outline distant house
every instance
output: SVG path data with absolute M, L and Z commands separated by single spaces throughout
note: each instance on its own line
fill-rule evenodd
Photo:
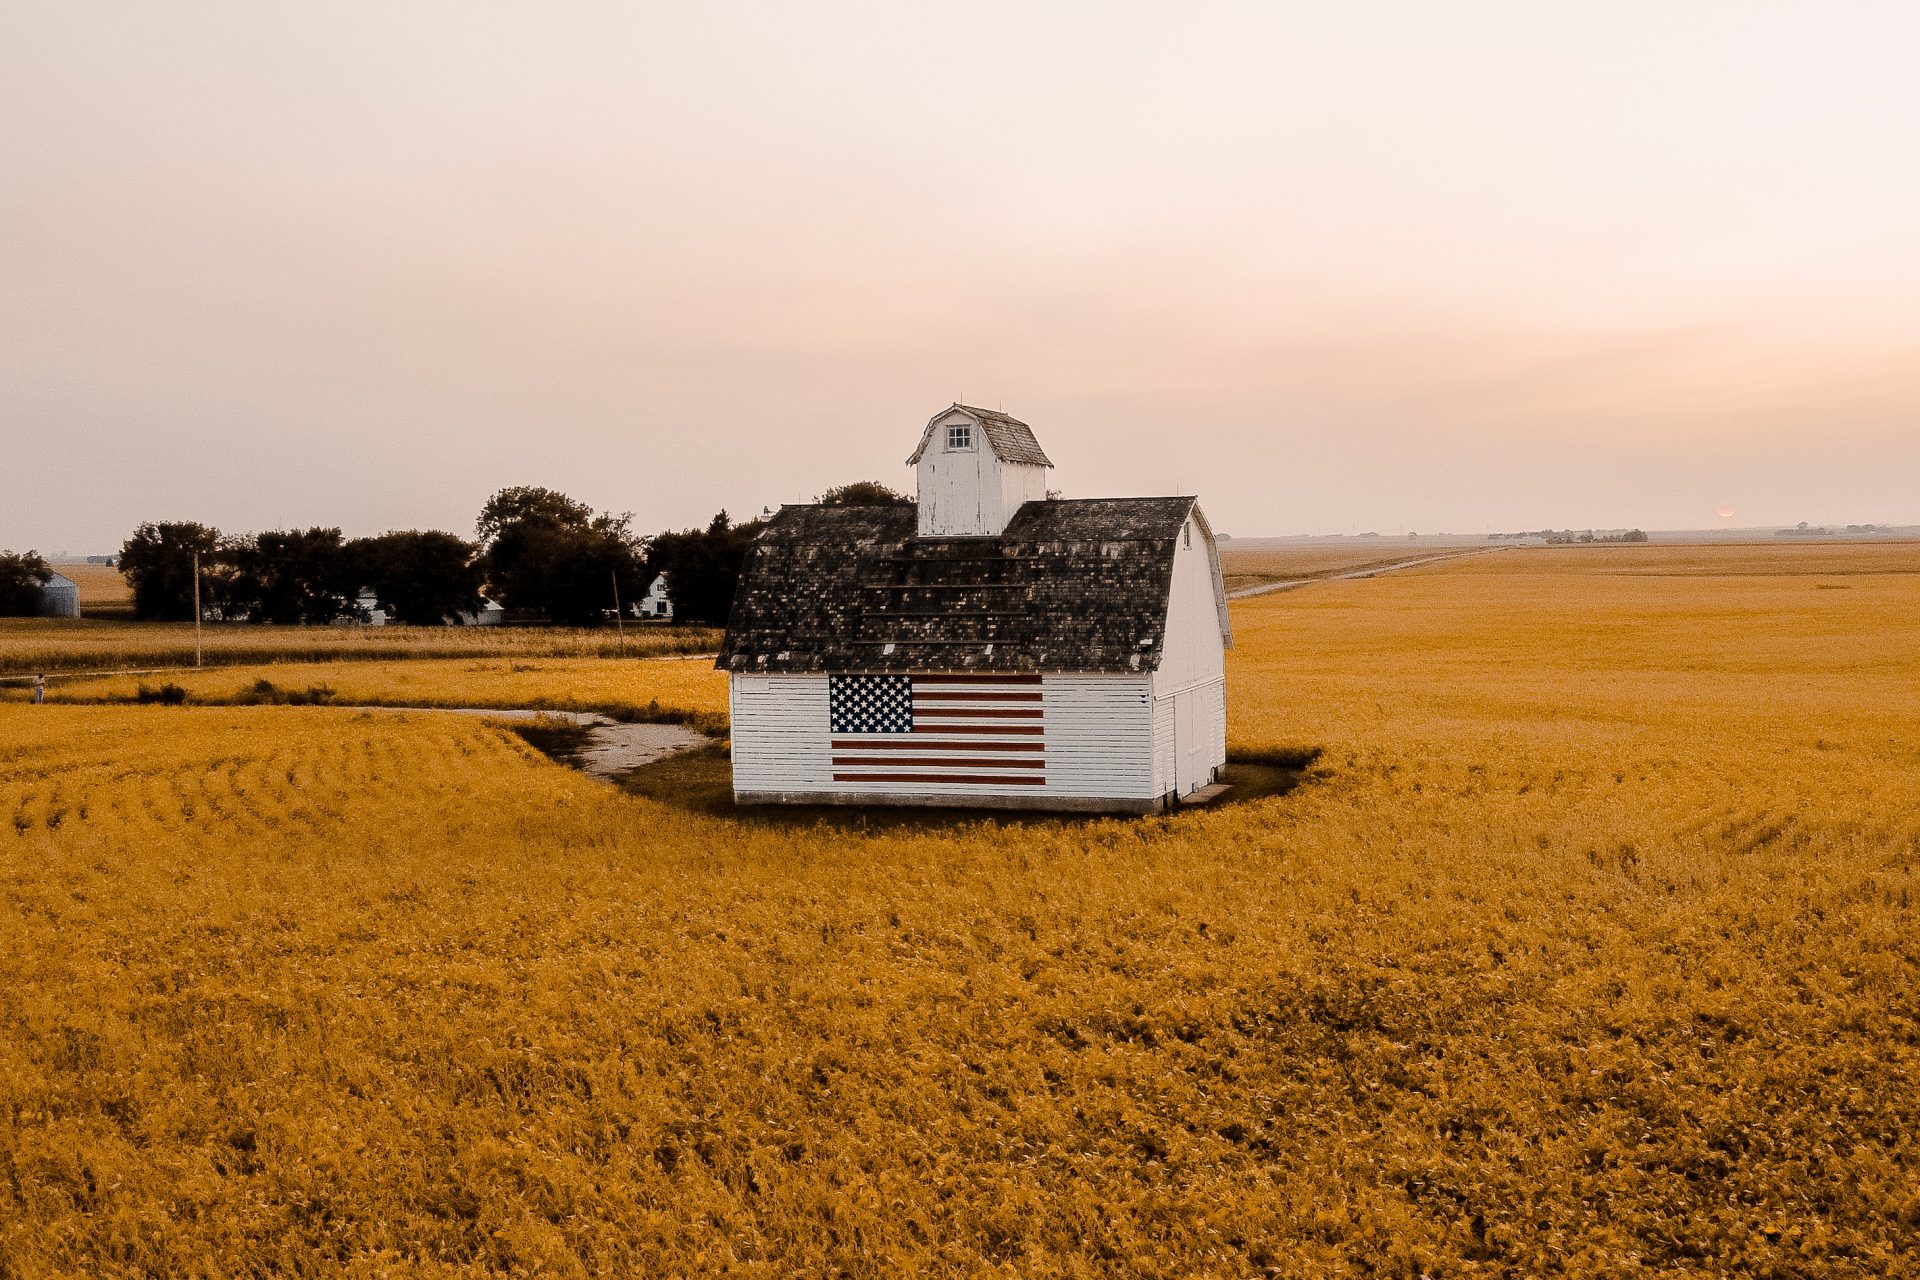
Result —
M 80 618 L 81 614 L 78 586 L 73 580 L 55 571 L 48 583 L 41 587 L 40 616 L 58 618 Z
M 655 576 L 644 595 L 634 606 L 637 615 L 643 618 L 672 619 L 673 607 L 667 591 L 667 577 L 663 572 Z
M 772 517 L 748 556 L 717 665 L 729 674 L 734 797 L 740 802 L 935 805 L 1147 812 L 1169 807 L 1214 782 L 1225 760 L 1224 651 L 1231 639 L 1215 538 L 1194 497 L 1064 500 L 1047 497 L 1048 459 L 1027 425 L 1002 413 L 956 404 L 929 421 L 909 462 L 917 467 L 917 502 L 880 506 L 787 505 Z
M 496 626 L 503 625 L 505 621 L 505 611 L 503 606 L 483 596 L 479 610 L 459 614 L 449 621 L 459 625 L 474 626 Z

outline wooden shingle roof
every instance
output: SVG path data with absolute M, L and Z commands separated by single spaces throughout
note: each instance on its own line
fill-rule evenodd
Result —
M 907 461 L 908 466 L 917 464 L 933 439 L 935 425 L 956 411 L 963 412 L 973 418 L 995 453 L 1002 461 L 1052 467 L 1029 426 L 1005 413 L 955 403 L 929 421 L 917 448 Z
M 1190 497 L 1030 501 L 1021 507 L 1000 537 L 918 537 L 916 506 L 783 506 L 748 555 L 717 667 L 743 673 L 1039 671 L 1056 672 L 1148 671 L 1157 668 L 1163 648 L 1176 539 L 1196 500 Z

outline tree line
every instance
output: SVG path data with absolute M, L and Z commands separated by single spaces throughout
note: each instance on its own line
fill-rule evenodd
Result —
M 1570 529 L 1557 531 L 1549 529 L 1512 533 L 1496 533 L 1488 535 L 1488 541 L 1515 541 L 1533 539 L 1543 540 L 1550 545 L 1594 544 L 1599 543 L 1645 543 L 1649 541 L 1648 534 L 1636 528 L 1607 534 L 1597 534 L 1592 530 L 1578 533 Z
M 641 535 L 632 530 L 632 513 L 600 512 L 550 488 L 520 486 L 501 489 L 481 507 L 472 541 L 444 531 L 399 531 L 348 540 L 339 528 L 319 527 L 230 536 L 208 525 L 188 521 L 143 523 L 123 545 L 116 562 L 132 588 L 135 616 L 145 620 L 182 621 L 193 618 L 196 558 L 202 614 L 212 620 L 321 625 L 365 616 L 376 606 L 397 622 L 435 626 L 473 616 L 490 597 L 513 615 L 567 625 L 596 626 L 610 618 L 616 593 L 623 609 L 639 599 L 656 575 L 663 574 L 676 621 L 724 626 L 744 560 L 765 521 L 734 522 L 723 509 L 705 527 Z M 901 495 L 876 482 L 858 482 L 831 489 L 818 500 L 829 505 L 867 505 L 906 501 Z M 25 560 L 0 553 L 0 612 L 5 612 L 8 560 Z M 18 590 L 28 614 L 38 608 L 38 585 L 23 585 Z
M 201 607 L 208 618 L 261 623 L 318 624 L 367 616 L 362 594 L 396 622 L 435 626 L 474 616 L 489 597 L 513 614 L 567 625 L 594 626 L 609 618 L 616 596 L 623 606 L 638 599 L 657 573 L 666 572 L 677 618 L 691 622 L 724 624 L 733 586 L 702 581 L 716 574 L 736 577 L 758 523 L 736 526 L 723 511 L 706 528 L 644 537 L 633 532 L 631 515 L 599 512 L 551 488 L 523 486 L 500 490 L 482 507 L 472 541 L 440 530 L 399 531 L 348 540 L 338 528 L 318 527 L 233 536 L 196 522 L 143 523 L 122 547 L 117 563 L 132 589 L 137 618 L 185 621 L 193 616 L 194 564 L 199 561 Z

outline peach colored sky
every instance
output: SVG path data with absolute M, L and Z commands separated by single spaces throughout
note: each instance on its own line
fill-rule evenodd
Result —
M 1920 519 L 1920 5 L 1663 2 L 1655 4 L 372 4 L 364 5 L 0 3 L 0 547 L 108 551 L 141 519 L 197 518 L 234 531 L 311 524 L 469 529 L 484 496 L 505 483 L 547 483 L 656 528 L 803 498 L 851 477 L 909 482 L 902 463 L 923 420 L 955 397 L 1006 408 L 1035 425 L 1068 495 L 1197 491 L 1220 528 L 1237 534 L 1719 524 Z

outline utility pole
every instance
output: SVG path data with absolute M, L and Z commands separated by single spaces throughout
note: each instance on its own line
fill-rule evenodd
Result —
M 610 575 L 612 583 L 615 617 L 618 635 L 619 651 L 624 657 L 624 623 L 618 586 L 617 570 L 611 570 Z
M 200 668 L 203 663 L 201 589 L 200 584 L 200 556 L 197 550 L 193 554 L 193 604 L 195 635 L 195 667 Z

